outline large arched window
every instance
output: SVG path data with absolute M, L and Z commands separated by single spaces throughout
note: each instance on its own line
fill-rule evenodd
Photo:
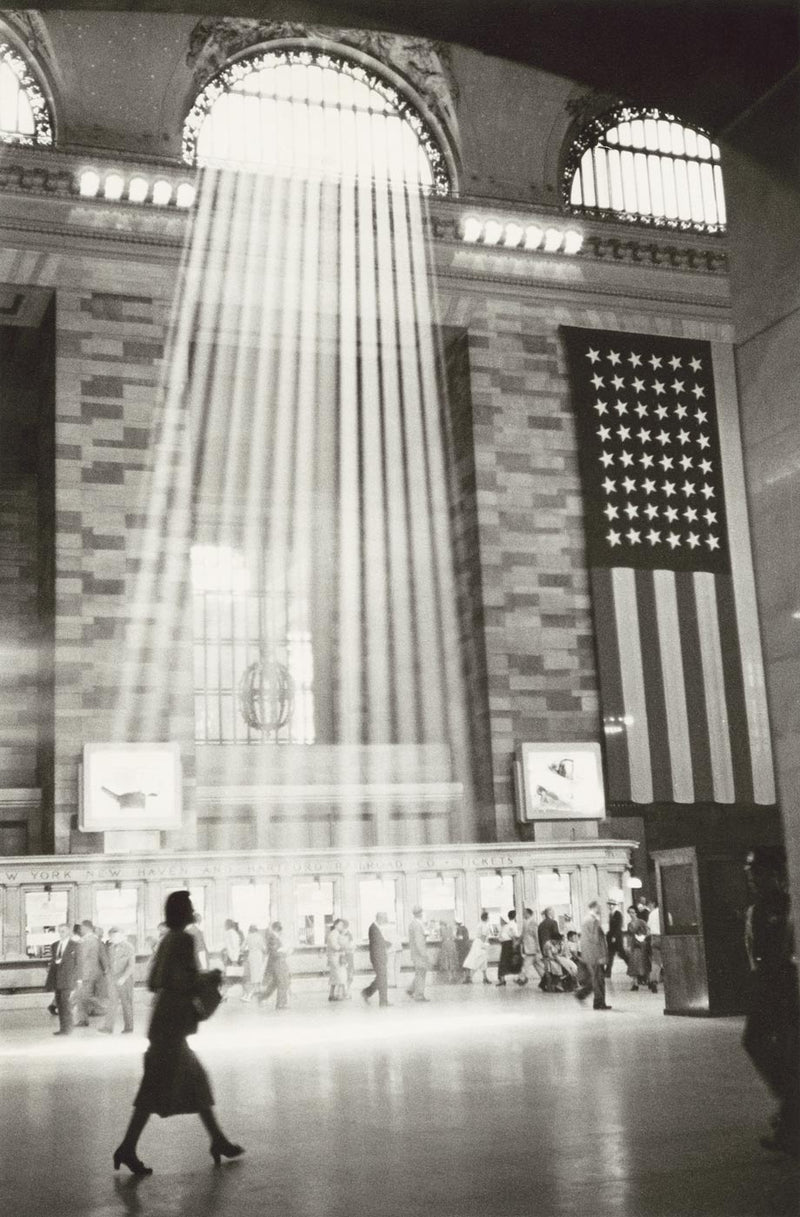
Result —
M 40 87 L 23 58 L 9 45 L 0 41 L 0 143 L 49 146 L 53 143 L 52 118 L 45 98 Z
M 572 144 L 565 167 L 564 184 L 565 201 L 575 212 L 706 232 L 724 231 L 726 215 L 719 149 L 703 131 L 683 125 L 677 118 L 656 110 L 637 110 L 621 106 L 594 119 Z
M 401 171 L 403 179 L 444 195 L 451 191 L 450 175 L 442 151 L 427 125 L 410 101 L 391 83 L 354 60 L 313 47 L 277 49 L 235 61 L 220 71 L 199 94 L 183 126 L 183 157 L 189 164 L 231 164 L 276 170 L 355 176 L 385 177 Z

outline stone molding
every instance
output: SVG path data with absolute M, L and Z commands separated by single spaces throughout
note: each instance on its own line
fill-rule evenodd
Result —
M 685 237 L 681 242 L 671 230 L 657 233 L 649 227 L 636 234 L 595 221 L 582 223 L 557 211 L 546 217 L 538 210 L 528 213 L 532 220 L 580 228 L 584 233 L 584 246 L 580 253 L 569 257 L 571 261 L 594 260 L 659 268 L 688 270 L 703 274 L 724 275 L 729 270 L 724 238 Z M 99 198 L 82 201 L 81 215 L 54 218 L 61 231 L 66 223 L 89 229 L 96 235 L 118 240 L 122 236 L 161 243 L 164 239 L 181 243 L 186 217 L 173 207 L 162 208 L 123 201 L 115 203 Z M 77 166 L 52 163 L 60 154 L 54 153 L 49 163 L 27 163 L 21 159 L 0 163 L 0 193 L 31 195 L 74 203 L 79 198 Z M 436 241 L 463 243 L 460 233 L 462 216 L 470 210 L 499 211 L 486 202 L 462 197 L 456 200 L 431 200 L 429 223 L 431 234 Z M 157 172 L 185 180 L 188 172 L 177 167 L 165 172 L 160 165 Z M 508 251 L 533 259 L 544 256 L 540 252 Z M 524 215 L 527 210 L 521 207 L 514 214 Z M 498 246 L 492 253 L 505 253 Z M 486 252 L 483 246 L 471 247 Z
M 189 877 L 198 882 L 204 879 L 245 878 L 255 876 L 358 874 L 451 870 L 515 870 L 519 868 L 607 864 L 624 867 L 630 861 L 630 853 L 638 844 L 636 840 L 595 838 L 586 840 L 532 843 L 505 842 L 443 846 L 313 850 L 188 852 L 142 854 L 135 857 L 103 855 L 53 855 L 0 859 L 0 887 L 10 888 L 47 883 L 62 884 L 91 881 L 183 880 Z
M 433 802 L 447 802 L 462 798 L 464 792 L 462 783 L 440 782 L 387 782 L 383 783 L 367 783 L 259 784 L 243 786 L 205 787 L 197 788 L 197 805 L 227 806 L 254 803 L 266 806 L 323 804 L 329 805 L 384 804 L 427 804 Z

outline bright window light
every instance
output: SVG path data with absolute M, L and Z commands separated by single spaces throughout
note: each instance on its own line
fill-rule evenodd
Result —
M 524 233 L 522 226 L 515 222 L 510 222 L 505 225 L 504 244 L 509 247 L 515 247 L 519 246 L 523 239 Z
M 161 179 L 154 183 L 152 194 L 153 203 L 159 206 L 165 206 L 169 204 L 172 194 L 172 186 L 168 181 Z
M 547 228 L 544 240 L 544 248 L 545 252 L 556 252 L 560 247 L 562 243 L 563 235 L 560 230 L 553 228 Z
M 503 234 L 503 225 L 496 220 L 491 219 L 486 221 L 483 235 L 484 243 L 488 245 L 494 245 L 498 243 Z
M 176 192 L 176 204 L 179 208 L 190 209 L 194 203 L 196 192 L 193 184 L 185 182 L 179 185 Z
M 97 172 L 93 170 L 86 170 L 81 173 L 79 181 L 79 191 L 82 196 L 87 197 L 95 197 L 99 191 L 100 183 L 100 178 Z
M 572 255 L 578 253 L 582 247 L 583 241 L 583 235 L 575 229 L 569 229 L 564 235 L 564 253 Z
M 483 224 L 481 220 L 475 217 L 466 217 L 463 222 L 463 239 L 467 242 L 474 243 L 480 240 L 483 228 Z
M 534 224 L 526 225 L 525 234 L 525 248 L 529 250 L 537 250 L 541 245 L 544 234 L 542 228 L 538 225 Z
M 144 202 L 147 197 L 149 187 L 149 183 L 146 178 L 139 176 L 135 176 L 130 180 L 128 188 L 128 196 L 130 201 L 136 203 Z
M 343 177 L 389 178 L 423 186 L 443 195 L 450 192 L 449 172 L 442 152 L 421 116 L 391 83 L 358 63 L 312 48 L 266 52 L 224 67 L 198 96 L 186 120 L 183 135 L 183 159 L 191 164 L 229 164 L 262 168 L 268 171 Z
M 53 142 L 52 120 L 46 100 L 26 61 L 9 45 L 0 41 L 0 143 L 27 145 L 51 146 Z
M 121 198 L 124 187 L 124 180 L 120 174 L 113 173 L 106 176 L 104 184 L 104 194 L 106 199 L 111 200 L 117 200 Z
M 592 214 L 619 216 L 628 220 L 714 232 L 725 228 L 725 208 L 722 178 L 718 165 L 719 149 L 705 134 L 655 110 L 635 111 L 625 106 L 619 106 L 593 120 L 579 135 L 570 150 L 563 186 L 564 198 L 574 210 Z

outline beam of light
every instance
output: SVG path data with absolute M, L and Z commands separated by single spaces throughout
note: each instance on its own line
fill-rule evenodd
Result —
M 445 391 L 417 165 L 386 152 L 395 116 L 352 131 L 346 170 L 336 180 L 295 171 L 268 176 L 222 169 L 203 171 L 172 322 L 139 554 L 139 570 L 114 738 L 182 738 L 187 732 L 193 663 L 203 665 L 204 705 L 218 692 L 218 744 L 202 752 L 211 779 L 228 788 L 315 781 L 314 740 L 330 744 L 342 797 L 330 814 L 330 844 L 345 846 L 473 839 L 475 834 L 450 519 Z M 261 646 L 280 653 L 310 687 L 298 689 L 288 736 L 309 746 L 285 752 L 238 719 L 237 686 L 253 647 L 236 638 L 235 619 L 250 594 L 262 604 Z M 385 794 L 370 803 L 346 792 L 399 780 L 422 790 L 433 760 L 438 781 L 460 783 L 465 795 L 459 812 L 421 803 L 393 823 L 399 814 Z M 228 624 L 205 649 L 193 635 L 189 551 L 195 544 L 194 576 Z M 322 844 L 303 815 L 278 838 L 263 808 L 255 814 L 254 842 L 261 848 Z M 237 824 L 217 815 L 216 846 L 236 845 Z M 195 843 L 189 826 L 181 843 Z M 207 582 L 212 559 L 217 583 Z

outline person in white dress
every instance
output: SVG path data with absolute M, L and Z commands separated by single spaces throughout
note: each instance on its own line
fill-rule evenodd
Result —
M 488 912 L 483 911 L 469 951 L 464 960 L 463 967 L 469 974 L 466 983 L 471 983 L 477 973 L 482 973 L 483 983 L 487 985 L 491 983 L 488 976 L 489 956 L 489 941 L 491 934 L 491 929 Z

